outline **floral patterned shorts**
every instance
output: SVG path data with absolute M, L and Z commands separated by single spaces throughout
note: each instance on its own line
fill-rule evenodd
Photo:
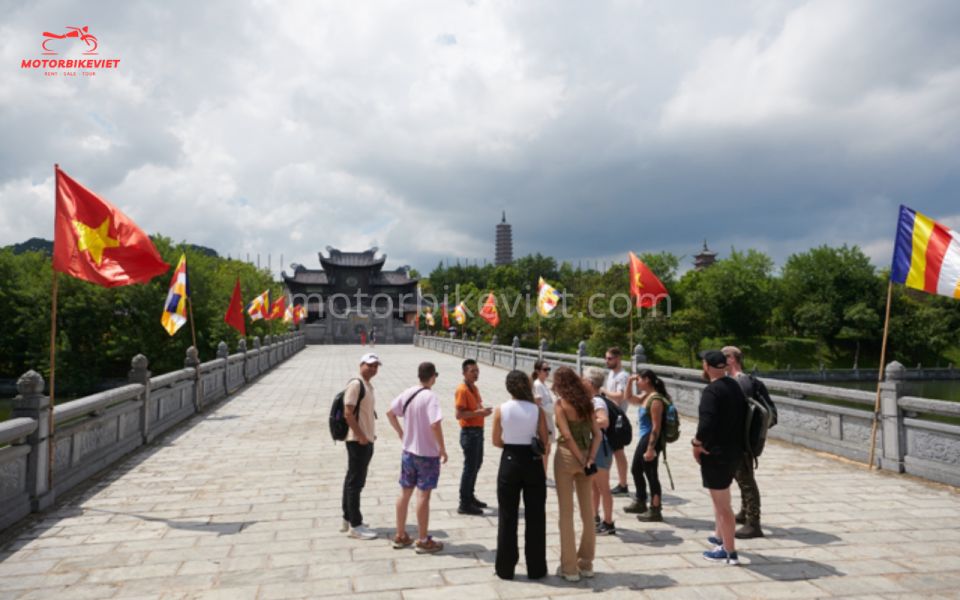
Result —
M 409 488 L 415 487 L 420 490 L 431 490 L 437 487 L 440 469 L 440 457 L 421 457 L 405 451 L 402 454 L 401 464 L 400 487 Z

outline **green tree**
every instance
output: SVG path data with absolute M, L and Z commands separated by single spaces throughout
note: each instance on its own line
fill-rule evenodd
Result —
M 853 363 L 853 368 L 857 369 L 859 365 L 861 342 L 875 339 L 880 328 L 880 320 L 877 311 L 865 302 L 859 302 L 845 309 L 843 316 L 843 325 L 838 334 L 838 339 L 851 340 L 855 342 L 855 351 Z

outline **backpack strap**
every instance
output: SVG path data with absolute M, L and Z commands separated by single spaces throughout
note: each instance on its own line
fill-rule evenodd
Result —
M 418 390 L 413 394 L 412 394 L 410 398 L 405 401 L 403 407 L 402 412 L 404 416 L 408 406 L 419 393 L 427 389 L 427 388 L 423 387 Z
M 357 402 L 354 406 L 354 415 L 356 416 L 359 411 L 360 403 L 363 399 L 365 395 L 365 386 L 363 382 L 360 378 L 355 378 L 350 381 L 356 381 L 360 384 Z

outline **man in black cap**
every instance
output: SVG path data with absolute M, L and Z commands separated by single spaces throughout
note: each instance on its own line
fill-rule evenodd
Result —
M 699 407 L 699 422 L 696 437 L 692 441 L 694 459 L 700 464 L 703 486 L 709 490 L 714 509 L 716 524 L 715 535 L 708 540 L 717 546 L 713 549 L 702 554 L 706 560 L 733 565 L 739 565 L 738 557 L 735 547 L 735 519 L 731 504 L 730 487 L 744 451 L 744 433 L 746 409 L 746 399 L 740 385 L 726 374 L 727 360 L 721 351 L 712 350 L 701 353 L 703 376 L 709 383 L 702 392 Z

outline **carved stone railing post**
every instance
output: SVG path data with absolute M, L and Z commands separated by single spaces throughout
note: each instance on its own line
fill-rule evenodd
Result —
M 496 365 L 496 347 L 499 343 L 497 334 L 493 334 L 490 343 L 490 361 L 491 365 Z
M 583 376 L 584 370 L 584 359 L 587 353 L 587 345 L 585 341 L 580 341 L 578 345 L 576 362 L 577 370 L 579 375 Z
M 151 402 L 150 393 L 151 389 L 150 382 L 151 373 L 148 369 L 149 363 L 148 359 L 142 354 L 138 354 L 131 359 L 131 368 L 128 374 L 128 381 L 131 383 L 143 384 L 144 388 L 141 394 L 141 398 L 142 404 L 140 409 L 139 422 L 139 428 L 144 445 L 150 441 L 149 432 L 151 409 Z
M 198 351 L 194 346 L 187 347 L 184 363 L 184 368 L 190 368 L 194 370 L 194 384 L 193 389 L 194 407 L 196 412 L 200 412 L 202 405 L 202 383 L 199 368 L 200 363 Z
M 250 380 L 247 376 L 247 359 L 246 355 L 247 351 L 247 343 L 245 338 L 241 338 L 238 343 L 237 349 L 238 353 L 241 353 L 245 356 L 242 357 L 242 363 L 243 367 L 241 371 L 243 375 L 244 383 L 248 383 Z
M 512 343 L 511 356 L 511 369 L 516 371 L 518 362 L 517 351 L 520 345 L 520 341 L 518 336 L 514 336 Z
M 898 405 L 898 399 L 902 394 L 905 384 L 905 368 L 901 363 L 894 361 L 887 365 L 885 372 L 885 380 L 880 384 L 881 402 L 881 434 L 882 450 L 879 454 L 879 468 L 895 471 L 900 473 L 904 472 L 904 457 L 906 448 L 905 431 L 903 420 L 903 414 Z
M 50 434 L 50 425 L 49 414 L 50 398 L 43 394 L 44 380 L 39 373 L 31 370 L 22 375 L 17 382 L 18 395 L 13 400 L 12 418 L 30 418 L 37 422 L 37 429 L 27 437 L 26 442 L 31 448 L 28 457 L 26 479 L 28 492 L 31 499 L 31 509 L 36 511 L 45 509 L 53 503 L 54 497 L 48 477 Z
M 547 340 L 541 337 L 538 347 L 538 360 L 543 360 L 545 352 L 547 351 Z
M 638 365 L 647 363 L 647 359 L 643 345 L 641 343 L 637 343 L 633 349 L 632 364 L 632 368 L 631 372 L 635 374 L 637 373 Z
M 223 372 L 222 376 L 224 396 L 229 396 L 228 375 L 229 359 L 228 361 L 229 354 L 229 350 L 225 341 L 219 342 L 217 347 L 216 358 L 223 360 Z

